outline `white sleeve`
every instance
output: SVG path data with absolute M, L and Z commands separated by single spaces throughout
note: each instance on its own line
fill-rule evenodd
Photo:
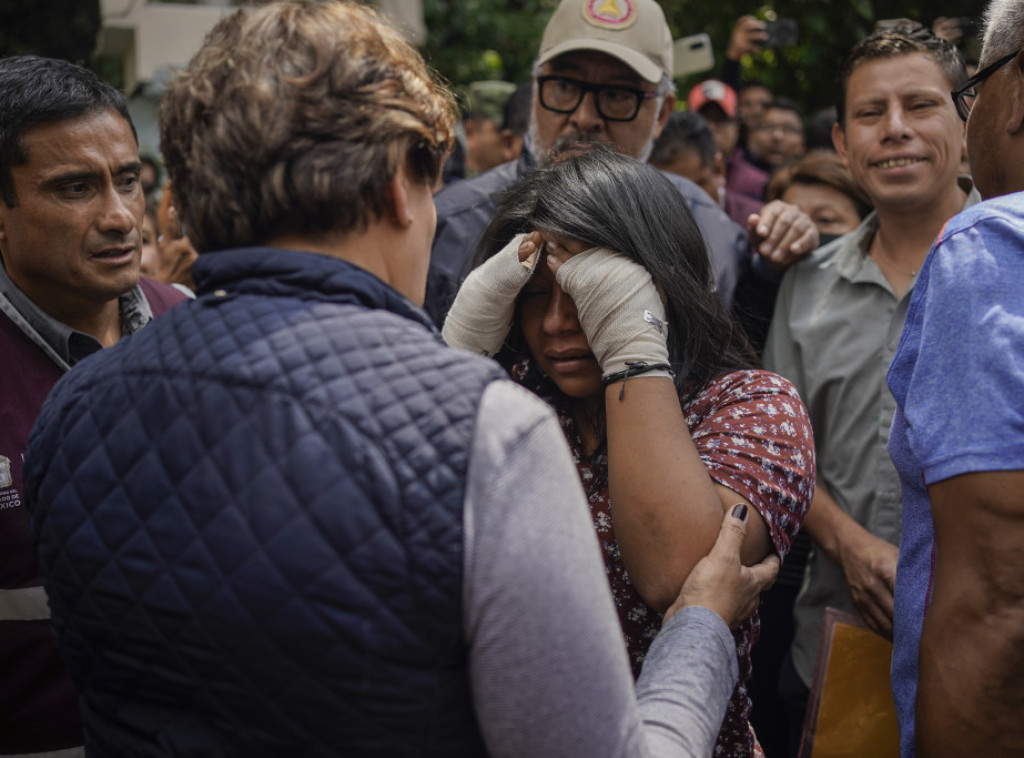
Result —
M 707 756 L 711 752 L 738 674 L 735 644 L 723 620 L 705 608 L 686 609 L 672 618 L 656 639 L 635 689 L 593 527 L 576 471 L 557 420 L 544 402 L 509 381 L 491 384 L 482 399 L 470 461 L 465 507 L 463 626 L 470 650 L 470 675 L 478 719 L 490 756 Z

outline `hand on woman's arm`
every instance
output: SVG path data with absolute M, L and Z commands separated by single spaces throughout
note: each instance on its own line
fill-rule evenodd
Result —
M 653 643 L 636 689 L 585 498 L 558 422 L 542 401 L 508 382 L 497 382 L 485 392 L 471 456 L 466 494 L 463 614 L 475 709 L 489 756 L 535 756 L 634 758 L 710 755 L 738 675 L 735 642 L 720 614 L 732 622 L 749 609 L 759 591 L 769 585 L 774 567 L 741 568 L 735 556 L 741 523 L 730 516 L 719 546 L 688 585 L 678 605 L 697 604 L 673 615 Z
M 738 669 L 734 638 L 724 628 L 723 620 L 734 628 L 756 611 L 760 594 L 771 586 L 779 570 L 779 558 L 773 555 L 758 565 L 748 568 L 740 562 L 740 548 L 744 540 L 749 511 L 741 504 L 724 517 L 718 538 L 710 554 L 699 562 L 687 580 L 678 598 L 666 614 L 663 626 L 647 655 L 637 685 L 637 694 L 645 729 L 646 744 L 652 755 L 677 755 L 680 744 L 691 755 L 711 755 L 710 745 L 721 726 L 724 715 L 722 687 L 735 680 Z M 672 698 L 665 697 L 670 682 L 680 682 Z
M 658 611 L 669 607 L 696 563 L 710 551 L 718 533 L 724 509 L 744 500 L 737 493 L 714 483 L 698 453 L 685 422 L 674 383 L 667 372 L 650 372 L 610 385 L 605 391 L 610 497 L 616 537 L 632 582 L 645 601 Z M 668 362 L 664 306 L 647 270 L 620 254 L 601 249 L 573 256 L 548 242 L 548 259 L 561 286 L 576 304 L 581 325 L 606 375 L 620 370 L 628 360 L 657 364 Z M 750 502 L 751 516 L 743 552 L 744 561 L 752 564 L 764 558 L 771 549 L 766 526 Z
M 741 549 L 745 539 L 751 509 L 744 503 L 738 503 L 724 517 L 718 537 L 710 553 L 698 562 L 687 579 L 678 597 L 665 613 L 664 624 L 679 610 L 686 607 L 699 606 L 711 609 L 733 629 L 751 616 L 758 607 L 760 594 L 773 585 L 780 568 L 780 561 L 777 555 L 772 554 L 756 565 L 748 567 L 741 562 Z

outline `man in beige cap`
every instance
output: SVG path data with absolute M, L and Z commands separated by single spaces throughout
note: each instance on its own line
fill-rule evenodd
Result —
M 542 166 L 573 142 L 599 142 L 611 144 L 622 153 L 646 161 L 656 139 L 675 106 L 674 87 L 671 77 L 673 58 L 672 39 L 661 8 L 652 0 L 637 2 L 622 0 L 597 1 L 567 0 L 559 5 L 545 29 L 534 71 L 537 97 L 530 131 L 534 155 Z
M 425 307 L 439 326 L 469 265 L 475 246 L 501 199 L 501 193 L 515 184 L 537 164 L 543 165 L 565 150 L 580 151 L 601 142 L 624 154 L 645 161 L 675 105 L 672 39 L 663 11 L 655 0 L 562 0 L 544 31 L 534 73 L 534 101 L 528 142 L 518 160 L 449 187 L 436 196 L 438 220 L 431 261 Z M 695 184 L 679 176 L 667 175 L 685 198 L 707 242 L 715 272 L 718 291 L 724 303 L 730 304 L 739 277 L 753 274 L 754 261 L 746 234 Z M 815 248 L 818 236 L 810 219 L 793 207 L 781 204 L 768 205 L 759 218 L 753 216 L 752 237 L 759 255 L 784 263 Z

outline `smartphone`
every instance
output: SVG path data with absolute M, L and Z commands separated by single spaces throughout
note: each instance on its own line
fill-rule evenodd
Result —
M 776 48 L 795 45 L 798 40 L 798 26 L 796 20 L 788 18 L 779 18 L 775 20 L 766 22 L 766 31 L 768 35 L 765 45 L 767 47 Z
M 674 59 L 673 76 L 677 78 L 714 69 L 714 57 L 709 34 L 702 33 L 675 40 L 673 47 L 673 55 Z

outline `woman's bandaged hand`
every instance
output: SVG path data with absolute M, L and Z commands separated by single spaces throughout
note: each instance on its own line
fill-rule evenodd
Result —
M 555 274 L 557 283 L 575 303 L 580 323 L 595 356 L 606 376 L 625 370 L 631 363 L 668 364 L 667 331 L 664 305 L 648 270 L 624 255 L 605 248 L 595 248 L 570 257 L 557 268 Z M 670 376 L 669 371 L 650 371 L 642 376 Z
M 515 237 L 503 248 L 484 263 L 473 270 L 462 284 L 444 323 L 441 336 L 449 346 L 492 357 L 499 351 L 510 329 L 514 314 L 517 296 L 534 271 L 540 252 L 536 250 L 524 261 L 520 261 L 520 246 L 528 235 L 520 234 Z

